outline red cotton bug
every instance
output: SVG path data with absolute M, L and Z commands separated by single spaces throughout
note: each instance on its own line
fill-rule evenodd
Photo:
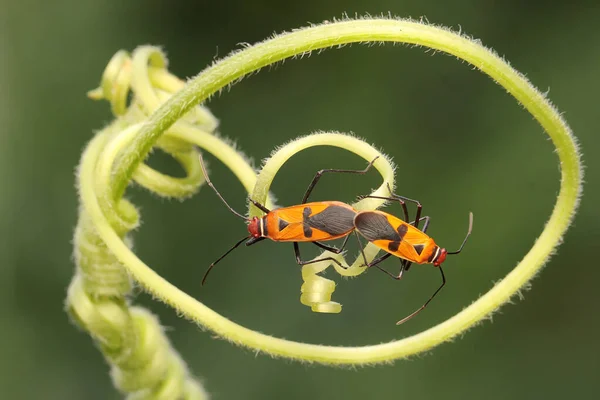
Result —
M 473 221 L 473 214 L 469 213 L 469 225 L 467 233 L 461 245 L 458 250 L 451 252 L 437 245 L 433 239 L 426 234 L 430 220 L 429 216 L 421 217 L 422 205 L 418 201 L 394 194 L 388 186 L 391 197 L 369 196 L 362 196 L 362 198 L 375 198 L 399 202 L 403 210 L 405 221 L 383 211 L 367 211 L 357 212 L 354 218 L 355 233 L 360 243 L 359 234 L 387 253 L 367 264 L 364 254 L 365 264 L 369 267 L 375 266 L 396 280 L 400 280 L 413 263 L 422 264 L 432 264 L 439 269 L 442 279 L 442 284 L 422 306 L 408 316 L 397 322 L 398 326 L 416 315 L 426 307 L 445 285 L 446 279 L 441 265 L 445 260 L 447 255 L 459 254 L 463 248 L 472 231 Z M 392 255 L 401 258 L 401 268 L 399 274 L 395 275 L 377 266 Z M 415 220 L 409 223 L 409 216 L 405 201 L 415 202 L 417 208 Z M 419 230 L 420 221 L 424 221 L 423 229 Z
M 322 175 L 329 172 L 361 174 L 366 174 L 378 157 L 374 158 L 364 170 L 354 170 L 324 169 L 317 172 L 305 193 L 301 204 L 293 206 L 269 210 L 263 205 L 251 199 L 248 200 L 265 213 L 263 217 L 247 218 L 233 209 L 222 196 L 212 183 L 207 173 L 201 153 L 198 152 L 201 166 L 206 182 L 213 190 L 230 211 L 237 216 L 247 221 L 249 235 L 241 239 L 225 253 L 210 265 L 202 280 L 203 285 L 208 275 L 214 266 L 245 241 L 247 247 L 267 238 L 277 242 L 293 242 L 297 265 L 305 265 L 326 260 L 334 262 L 343 268 L 340 262 L 331 257 L 326 257 L 315 260 L 303 261 L 300 256 L 298 242 L 310 242 L 321 248 L 336 254 L 343 251 L 350 233 L 355 230 L 354 221 L 357 211 L 349 205 L 338 201 L 324 201 L 307 203 L 309 196 Z M 346 237 L 340 249 L 325 245 L 320 241 L 328 241 L 337 239 Z

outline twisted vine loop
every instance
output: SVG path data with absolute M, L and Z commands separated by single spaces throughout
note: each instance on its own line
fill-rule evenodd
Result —
M 133 285 L 126 270 L 98 234 L 86 208 L 81 207 L 74 240 L 74 253 L 77 270 L 68 290 L 66 306 L 74 321 L 91 335 L 111 366 L 111 376 L 116 387 L 131 399 L 204 399 L 208 397 L 202 386 L 190 374 L 183 360 L 171 346 L 156 317 L 143 308 L 129 305 L 128 297 Z M 93 139 L 87 150 L 95 148 L 117 158 L 122 145 L 134 136 L 148 115 L 184 84 L 164 70 L 160 53 L 143 50 L 133 54 L 133 60 L 125 51 L 118 52 L 105 69 L 100 88 L 88 93 L 91 98 L 108 100 L 117 119 Z M 162 196 L 182 198 L 194 193 L 204 181 L 199 164 L 191 145 L 179 136 L 166 134 L 156 146 L 172 155 L 187 173 L 185 178 L 170 177 L 141 163 L 132 177 L 137 183 Z M 114 230 L 130 249 L 132 244 L 129 232 L 139 225 L 139 213 L 129 201 L 106 193 L 100 199 L 105 208 Z M 188 129 L 212 131 L 216 126 L 216 120 L 204 107 L 196 107 L 185 120 L 190 125 Z M 98 182 L 111 177 L 100 174 L 103 165 L 92 160 L 92 172 Z M 130 90 L 134 94 L 131 105 L 126 104 Z M 85 173 L 83 162 L 80 173 Z M 149 78 L 144 81 L 140 76 Z
M 231 55 L 209 67 L 161 105 L 159 101 L 140 106 L 138 112 L 153 112 L 141 126 L 128 125 L 121 132 L 129 132 L 127 137 L 121 137 L 119 146 L 108 143 L 109 134 L 97 137 L 90 144 L 83 155 L 79 177 L 83 215 L 96 235 L 91 242 L 110 250 L 109 255 L 155 297 L 176 308 L 180 314 L 200 324 L 233 342 L 275 355 L 296 359 L 331 364 L 363 364 L 389 361 L 427 350 L 465 331 L 506 302 L 541 269 L 569 226 L 579 201 L 582 174 L 577 146 L 568 126 L 548 100 L 521 75 L 495 54 L 477 42 L 444 29 L 413 21 L 369 18 L 362 20 L 349 20 L 314 26 L 280 35 Z M 389 343 L 359 347 L 335 347 L 294 342 L 268 336 L 238 325 L 216 313 L 163 279 L 141 261 L 130 249 L 118 227 L 119 217 L 128 207 L 114 202 L 120 199 L 130 181 L 153 146 L 163 144 L 163 139 L 171 135 L 183 152 L 188 150 L 189 143 L 197 144 L 211 152 L 231 169 L 249 192 L 254 191 L 255 200 L 264 200 L 273 175 L 267 162 L 258 180 L 244 158 L 217 138 L 205 132 L 200 132 L 188 118 L 197 105 L 218 91 L 249 73 L 281 60 L 316 50 L 352 43 L 377 41 L 394 42 L 420 45 L 451 54 L 471 64 L 490 76 L 528 110 L 547 132 L 556 147 L 561 167 L 561 188 L 552 215 L 537 241 L 516 268 L 479 299 L 451 318 L 419 334 Z M 326 298 L 312 299 L 309 285 L 304 302 L 336 309 Z M 323 265 L 302 271 L 306 281 Z M 151 67 L 161 68 L 155 54 L 151 59 Z M 341 140 L 340 145 L 349 150 L 352 146 L 348 140 Z M 112 337 L 104 333 L 103 340 L 112 342 Z M 124 99 L 121 93 L 115 91 L 115 98 Z M 123 217 L 124 224 L 136 221 Z M 143 47 L 141 51 L 157 52 Z M 316 289 L 322 294 L 327 290 Z

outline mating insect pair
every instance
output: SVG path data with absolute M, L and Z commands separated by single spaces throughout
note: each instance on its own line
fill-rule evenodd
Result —
M 364 170 L 323 169 L 318 171 L 304 194 L 301 204 L 269 210 L 263 205 L 249 198 L 254 205 L 266 214 L 262 217 L 246 218 L 231 207 L 211 182 L 206 170 L 201 153 L 199 153 L 200 163 L 207 183 L 232 213 L 247 221 L 249 235 L 240 240 L 224 254 L 210 265 L 202 281 L 203 285 L 211 269 L 232 251 L 243 243 L 249 246 L 267 238 L 279 242 L 293 242 L 297 264 L 304 265 L 329 260 L 344 268 L 340 262 L 331 256 L 308 261 L 302 261 L 298 242 L 309 242 L 325 250 L 338 254 L 343 251 L 351 234 L 354 233 L 361 247 L 361 251 L 365 266 L 378 268 L 394 279 L 399 280 L 412 264 L 432 264 L 440 270 L 442 283 L 430 298 L 418 309 L 397 323 L 402 324 L 416 315 L 425 308 L 443 287 L 446 281 L 441 265 L 449 254 L 457 254 L 461 252 L 472 230 L 473 216 L 470 212 L 468 231 L 459 249 L 451 253 L 438 246 L 426 233 L 430 220 L 429 216 L 421 217 L 422 205 L 418 201 L 394 194 L 390 191 L 390 197 L 376 196 L 364 196 L 360 198 L 374 198 L 400 202 L 404 215 L 404 221 L 390 214 L 380 211 L 358 211 L 346 203 L 335 201 L 307 202 L 310 195 L 324 173 L 341 173 L 366 174 L 378 158 L 373 159 Z M 369 262 L 362 251 L 361 236 L 387 253 Z M 401 259 L 401 268 L 397 276 L 377 265 L 393 255 Z M 410 222 L 406 201 L 415 203 L 417 208 L 415 220 Z M 320 242 L 345 238 L 339 249 Z M 424 222 L 422 230 L 418 229 L 420 222 Z

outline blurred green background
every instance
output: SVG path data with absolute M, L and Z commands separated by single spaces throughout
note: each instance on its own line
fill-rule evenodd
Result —
M 214 2 L 168 1 L 82 2 L 76 0 L 16 2 L 2 0 L 0 16 L 0 174 L 1 178 L 0 303 L 0 387 L 5 399 L 119 399 L 108 376 L 108 369 L 89 337 L 72 326 L 63 310 L 64 293 L 73 273 L 71 238 L 78 210 L 73 175 L 83 146 L 111 117 L 107 103 L 87 100 L 86 90 L 96 87 L 107 62 L 116 51 L 147 43 L 165 46 L 174 74 L 188 78 L 245 42 L 254 43 L 272 34 L 347 13 L 387 13 L 407 17 L 427 16 L 430 22 L 461 29 L 502 54 L 552 99 L 572 127 L 583 149 L 587 183 L 580 212 L 559 251 L 520 302 L 505 307 L 490 321 L 424 355 L 390 365 L 355 369 L 306 365 L 268 358 L 215 339 L 141 292 L 135 299 L 158 313 L 172 341 L 215 399 L 427 399 L 440 398 L 532 399 L 592 398 L 600 389 L 598 226 L 599 125 L 600 7 L 598 1 L 542 2 L 475 0 L 445 1 Z M 291 245 L 268 243 L 237 251 L 216 268 L 205 288 L 199 286 L 206 267 L 246 231 L 244 225 L 221 205 L 212 192 L 203 190 L 185 203 L 164 201 L 135 188 L 130 194 L 142 210 L 143 226 L 135 235 L 136 249 L 143 260 L 172 282 L 236 322 L 281 337 L 322 344 L 357 345 L 385 342 L 418 332 L 449 317 L 484 293 L 520 260 L 543 227 L 557 194 L 559 174 L 552 144 L 531 117 L 492 81 L 455 58 L 400 46 L 353 46 L 277 66 L 246 79 L 208 104 L 221 123 L 220 130 L 258 163 L 275 147 L 295 137 L 319 130 L 351 131 L 386 151 L 398 164 L 399 193 L 420 199 L 433 219 L 429 233 L 442 245 L 454 249 L 463 237 L 469 209 L 475 214 L 475 231 L 464 253 L 445 263 L 448 285 L 427 311 L 401 328 L 393 323 L 420 305 L 438 284 L 439 275 L 431 266 L 415 266 L 401 283 L 374 270 L 350 281 L 328 272 L 339 283 L 333 298 L 345 305 L 341 315 L 315 314 L 299 303 L 300 271 L 294 261 Z M 316 169 L 327 167 L 362 168 L 365 162 L 340 150 L 319 147 L 300 154 L 287 164 L 272 187 L 281 205 L 297 204 Z M 317 188 L 313 199 L 350 201 L 380 183 L 376 175 L 332 178 Z M 244 192 L 230 172 L 210 157 L 213 179 L 236 208 L 244 208 Z M 168 170 L 173 164 L 159 157 L 152 164 Z M 385 266 L 395 270 L 399 264 L 391 260 Z

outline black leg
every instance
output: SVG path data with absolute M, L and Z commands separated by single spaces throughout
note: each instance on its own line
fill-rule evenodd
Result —
M 379 264 L 384 261 L 392 255 L 391 253 L 385 253 L 385 254 L 375 259 L 369 263 L 366 264 L 367 267 L 378 267 L 379 269 L 378 264 Z
M 400 200 L 412 202 L 416 204 L 417 209 L 415 218 L 416 224 L 415 226 L 418 228 L 418 223 L 420 222 L 420 218 L 422 210 L 422 206 L 420 202 L 417 200 L 410 199 L 393 193 L 388 183 L 388 190 L 393 198 Z
M 418 309 L 406 317 L 396 323 L 396 325 L 398 325 L 402 324 L 415 316 L 425 308 L 439 292 L 444 286 L 446 282 L 445 276 L 441 267 L 438 267 L 440 271 L 442 279 L 442 284 L 427 301 Z
M 407 261 L 409 260 L 402 259 L 401 262 L 401 271 L 408 271 L 411 266 L 414 263 Z
M 415 221 L 411 222 L 411 225 L 415 226 L 418 230 L 418 226 L 421 221 L 425 221 L 425 222 L 422 229 L 421 230 L 424 234 L 427 230 L 429 225 L 430 219 L 430 217 L 428 216 L 423 216 L 425 217 L 421 217 L 418 221 Z
M 297 264 L 302 266 L 310 264 L 328 260 L 334 262 L 341 267 L 341 268 L 346 269 L 339 261 L 332 257 L 326 257 L 314 260 L 306 261 L 301 260 L 299 247 L 298 242 L 293 242 L 296 259 Z
M 415 217 L 415 227 L 418 229 L 419 222 L 421 221 L 421 217 L 422 207 L 420 203 L 418 204 L 417 205 L 417 209 Z M 428 223 L 427 224 L 428 226 Z
M 390 197 L 378 196 L 362 196 L 358 198 L 375 198 L 387 200 L 392 201 L 398 201 L 402 208 L 404 213 L 405 221 L 409 221 L 410 217 L 409 219 L 407 208 L 405 202 L 411 202 L 417 205 L 417 209 L 415 221 L 420 221 L 420 218 L 422 207 L 421 203 L 417 200 L 398 195 L 393 193 L 388 183 L 388 190 L 390 193 Z
M 411 263 L 406 263 L 406 260 L 401 260 L 401 267 L 399 272 L 398 275 L 395 275 L 377 265 L 372 265 L 374 266 L 380 270 L 385 273 L 393 279 L 397 280 L 401 280 L 405 271 L 407 271 L 407 269 L 406 265 L 410 266 Z M 391 255 L 390 253 L 387 254 Z
M 344 173 L 363 174 L 367 173 L 379 156 L 373 159 L 367 166 L 364 170 L 354 170 L 332 169 L 327 169 L 319 170 L 315 175 L 312 181 L 308 187 L 306 191 L 301 204 L 303 204 L 307 202 L 310 195 L 315 186 L 320 179 L 324 173 L 330 173 L 328 172 L 337 173 Z
M 345 248 L 347 244 L 349 238 L 349 234 L 344 240 L 340 248 L 339 249 L 335 247 L 326 245 L 320 242 L 309 242 L 325 250 L 331 252 L 335 254 L 340 254 Z
M 412 199 L 407 197 L 398 195 L 392 192 L 391 188 L 390 187 L 388 183 L 387 186 L 387 187 L 390 194 L 392 198 L 396 199 L 400 199 L 404 201 L 412 202 L 412 203 L 416 204 L 417 208 L 421 208 L 422 207 L 420 202 L 417 200 Z
M 375 267 L 389 276 L 396 280 L 401 279 L 402 272 L 397 276 L 382 268 L 378 264 L 384 261 L 392 255 L 391 253 L 387 253 L 373 260 L 369 263 L 366 258 L 365 253 L 364 255 L 363 245 L 357 232 L 354 230 L 356 237 L 359 244 L 359 248 L 363 258 L 364 262 L 363 266 L 368 267 L 366 268 Z
M 358 245 L 358 247 L 360 251 L 363 258 L 363 262 L 364 262 L 363 266 L 369 266 L 369 264 L 366 257 L 364 253 L 363 246 L 364 248 L 363 244 L 360 239 L 360 236 L 356 230 L 353 231 L 353 232 L 356 238 Z
M 404 215 L 404 220 L 407 221 L 409 220 L 409 216 L 407 207 L 405 201 L 401 199 L 390 197 L 380 196 L 368 195 L 364 195 L 362 196 L 358 196 L 357 199 L 361 200 L 367 198 L 372 198 L 385 200 L 392 201 L 398 201 L 402 208 Z

